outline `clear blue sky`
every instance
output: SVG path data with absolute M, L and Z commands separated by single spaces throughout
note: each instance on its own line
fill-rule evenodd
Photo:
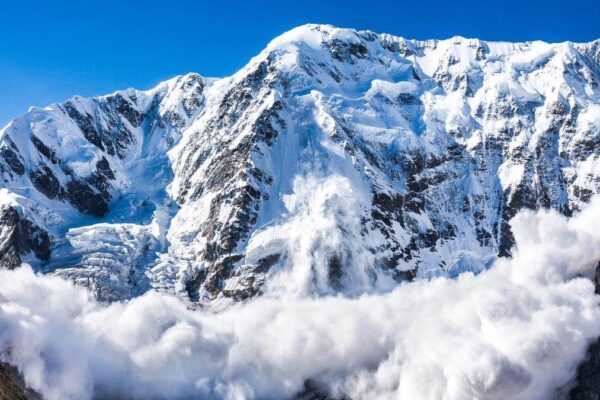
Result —
M 409 38 L 445 38 L 457 35 L 493 40 L 520 41 L 538 39 L 549 41 L 589 41 L 600 37 L 600 0 L 495 1 L 491 0 L 443 1 L 321 0 L 283 1 L 265 0 L 261 1 L 117 0 L 82 0 L 62 1 L 13 0 L 0 3 L 2 17 L 0 25 L 0 125 L 25 112 L 30 105 L 41 106 L 68 98 L 76 94 L 87 96 L 104 94 L 121 88 L 132 87 L 147 89 L 159 82 L 175 75 L 193 71 L 206 76 L 227 76 L 242 66 L 275 36 L 297 25 L 312 22 L 391 33 Z

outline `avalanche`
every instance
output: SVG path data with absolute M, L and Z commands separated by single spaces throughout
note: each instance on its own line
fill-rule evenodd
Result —
M 1 360 L 17 366 L 29 385 L 50 399 L 123 398 L 287 398 L 299 393 L 306 386 L 353 399 L 390 398 L 431 399 L 545 399 L 567 393 L 587 346 L 600 332 L 600 311 L 590 278 L 600 257 L 599 217 L 600 171 L 600 43 L 501 43 L 462 38 L 421 41 L 312 23 L 282 34 L 230 78 L 206 78 L 193 73 L 176 77 L 146 91 L 129 89 L 94 98 L 77 97 L 20 116 L 0 131 L 0 321 Z
M 600 188 L 600 116 L 599 43 L 497 43 L 457 37 L 446 40 L 414 41 L 388 35 L 321 25 L 305 25 L 283 34 L 233 76 L 214 80 L 193 73 L 169 80 L 146 92 L 130 89 L 97 98 L 76 98 L 41 109 L 34 109 L 10 123 L 0 134 L 0 177 L 5 193 L 2 197 L 0 225 L 5 233 L 1 264 L 12 268 L 27 260 L 36 270 L 68 278 L 93 290 L 98 298 L 109 301 L 132 298 L 152 289 L 172 293 L 192 303 L 208 303 L 221 298 L 244 299 L 279 287 L 288 265 L 299 254 L 279 239 L 292 229 L 302 252 L 318 251 L 321 255 L 319 267 L 305 266 L 305 282 L 296 293 L 354 295 L 389 289 L 402 281 L 479 272 L 489 267 L 497 256 L 509 256 L 514 240 L 507 221 L 522 209 L 552 208 L 567 216 L 583 207 Z M 295 193 L 304 181 L 331 196 L 305 201 L 324 201 L 321 213 L 329 216 L 328 234 L 338 238 L 338 245 L 326 249 L 305 240 L 296 222 L 304 207 L 291 201 L 306 195 Z
M 29 384 L 49 399 L 136 398 L 176 399 L 183 398 L 217 398 L 221 399 L 290 398 L 300 391 L 308 379 L 336 396 L 348 395 L 353 399 L 549 399 L 568 392 L 578 362 L 584 357 L 586 346 L 600 331 L 600 307 L 590 278 L 600 257 L 600 231 L 596 228 L 600 215 L 600 199 L 595 199 L 588 208 L 568 220 L 554 211 L 522 212 L 511 221 L 517 244 L 513 259 L 500 259 L 488 270 L 477 275 L 466 273 L 455 279 L 440 278 L 403 284 L 388 293 L 359 296 L 287 297 L 263 296 L 219 310 L 191 310 L 174 296 L 151 292 L 126 302 L 98 303 L 90 292 L 56 277 L 37 275 L 28 267 L 0 272 L 0 345 L 4 360 L 17 366 Z M 303 260 L 295 259 L 291 268 L 301 270 L 288 275 L 296 287 L 305 285 Z M 335 245 L 338 238 L 323 238 Z M 312 222 L 325 222 L 312 214 Z

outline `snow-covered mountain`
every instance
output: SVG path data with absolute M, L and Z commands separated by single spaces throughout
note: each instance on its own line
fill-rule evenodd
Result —
M 101 300 L 127 299 L 151 289 L 175 293 L 195 303 L 226 296 L 237 300 L 256 295 L 318 295 L 339 292 L 354 295 L 374 290 L 387 290 L 401 281 L 485 270 L 498 256 L 510 256 L 513 241 L 508 221 L 520 209 L 554 208 L 567 215 L 579 209 L 600 191 L 600 43 L 499 43 L 456 37 L 446 40 L 415 41 L 383 34 L 307 24 L 282 35 L 232 77 L 212 80 L 193 73 L 171 79 L 148 91 L 128 90 L 97 98 L 76 98 L 41 109 L 31 109 L 0 132 L 0 263 L 9 269 L 27 261 L 40 271 L 69 278 L 93 289 Z

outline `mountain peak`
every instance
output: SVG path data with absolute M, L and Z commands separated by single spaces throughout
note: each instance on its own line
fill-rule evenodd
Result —
M 333 36 L 339 38 L 351 39 L 356 35 L 357 31 L 353 29 L 338 28 L 331 25 L 310 23 L 296 27 L 280 35 L 271 41 L 267 47 L 269 49 L 285 47 L 288 45 L 295 45 L 304 44 L 314 49 L 318 49 L 324 40 Z
M 288 239 L 300 242 L 306 239 L 281 237 L 281 230 L 294 231 L 294 220 L 324 213 L 332 227 L 341 226 L 341 232 L 329 232 L 340 242 L 332 244 L 317 237 L 313 245 L 330 258 L 317 262 L 329 271 L 297 284 L 293 291 L 357 293 L 393 280 L 456 274 L 465 270 L 480 271 L 497 255 L 509 255 L 512 242 L 507 221 L 521 208 L 552 207 L 566 214 L 583 206 L 600 188 L 594 171 L 598 150 L 595 139 L 600 91 L 597 53 L 593 45 L 489 42 L 456 36 L 445 40 L 416 41 L 390 35 L 309 23 L 281 34 L 234 76 L 214 80 L 192 72 L 168 80 L 147 91 L 129 89 L 93 99 L 79 97 L 26 114 L 4 130 L 0 140 L 0 175 L 9 197 L 20 205 L 25 220 L 34 221 L 53 238 L 51 261 L 37 260 L 44 270 L 83 281 L 91 273 L 104 298 L 124 298 L 152 287 L 180 293 L 193 301 L 225 296 L 241 298 L 258 294 L 270 274 L 285 273 L 287 251 L 300 244 L 283 245 Z M 126 241 L 109 261 L 104 259 L 103 247 Z M 119 259 L 135 260 L 124 266 Z M 284 278 L 273 285 L 286 285 Z

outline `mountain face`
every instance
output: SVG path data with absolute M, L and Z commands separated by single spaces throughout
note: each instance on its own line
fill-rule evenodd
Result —
M 148 91 L 127 90 L 96 98 L 76 98 L 41 109 L 34 109 L 10 123 L 0 134 L 0 266 L 12 268 L 26 261 L 42 272 L 62 276 L 91 288 L 102 301 L 131 298 L 151 289 L 175 293 L 191 302 L 209 302 L 218 298 L 244 299 L 259 294 L 319 295 L 340 292 L 350 295 L 389 288 L 401 281 L 482 271 L 497 257 L 510 256 L 513 238 L 507 221 L 521 209 L 553 208 L 568 216 L 600 192 L 600 41 L 585 44 L 497 43 L 456 37 L 448 40 L 414 41 L 383 34 L 307 24 L 282 35 L 232 77 L 211 80 L 192 73 L 169 80 Z

